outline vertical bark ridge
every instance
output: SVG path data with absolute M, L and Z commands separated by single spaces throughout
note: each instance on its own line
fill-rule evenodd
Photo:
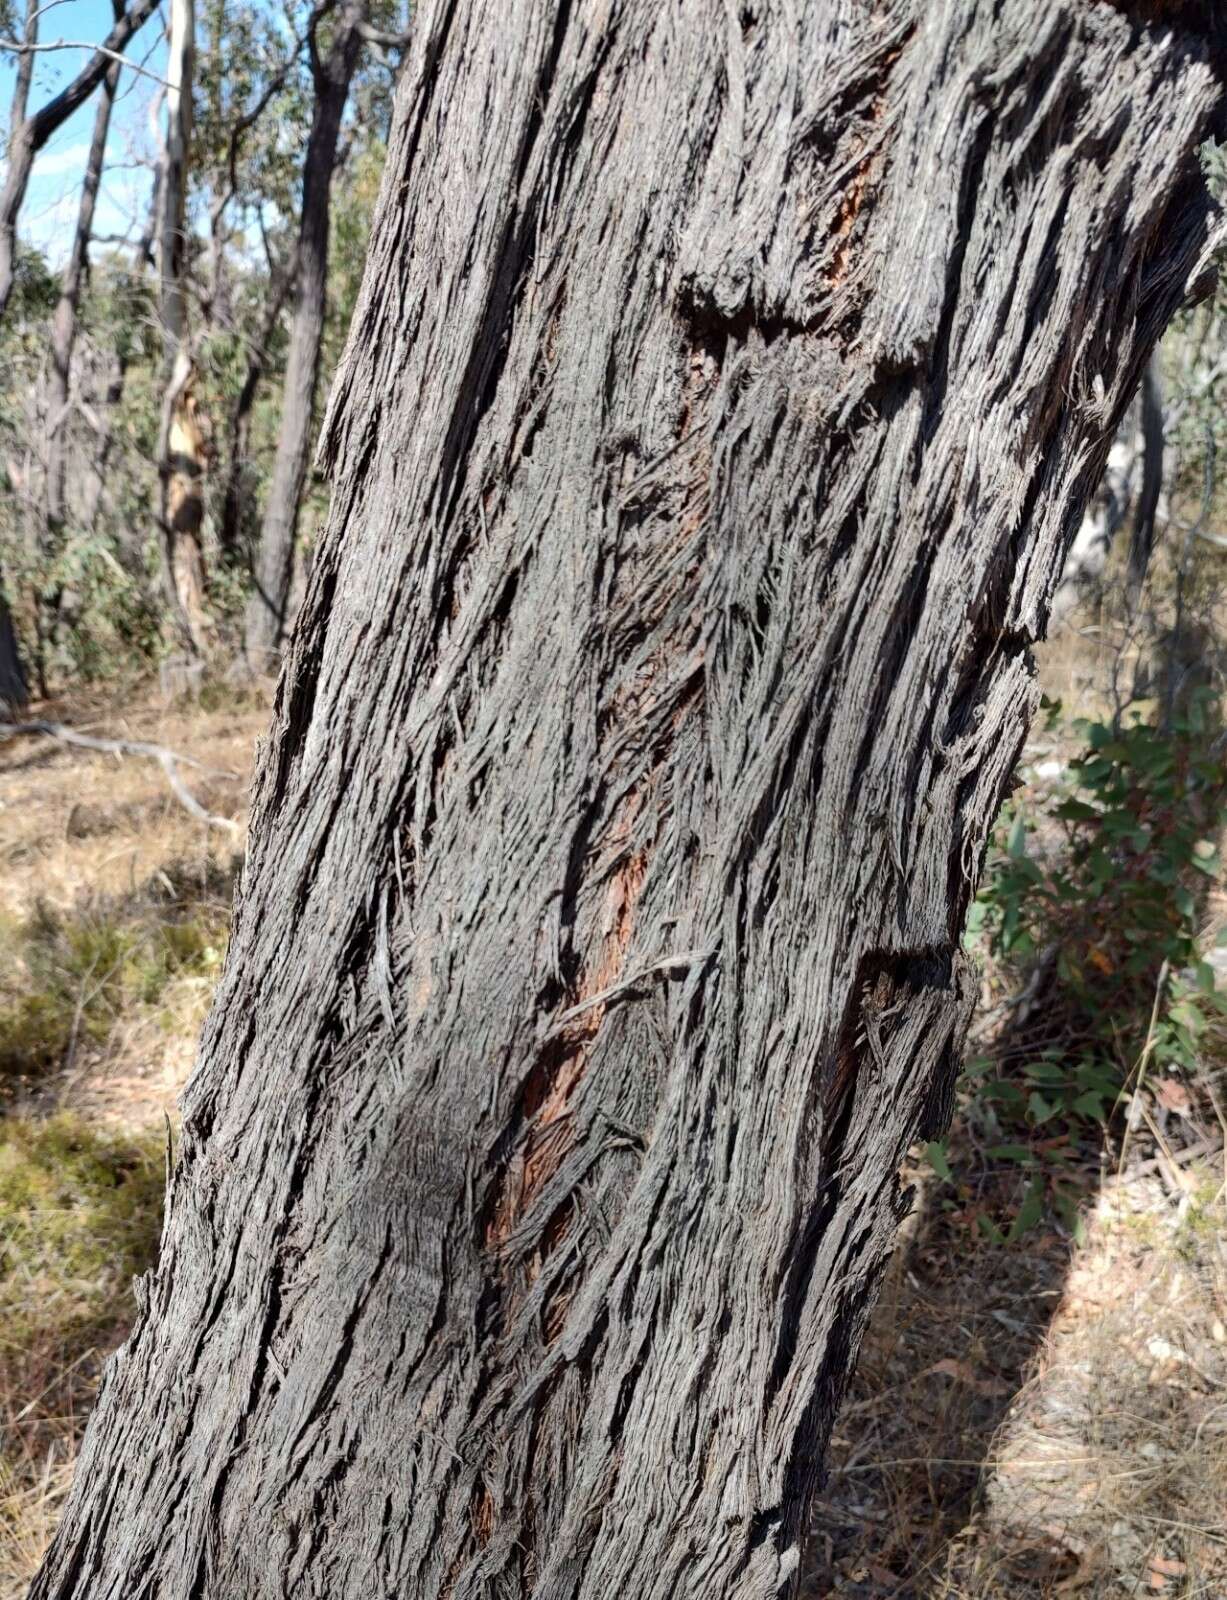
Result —
M 280 688 L 229 957 L 190 1088 L 160 1262 L 134 1335 L 108 1371 L 64 1525 L 34 1596 L 282 1596 L 771 1597 L 788 1584 L 830 1425 L 905 1201 L 896 1176 L 909 1143 L 941 1127 L 971 998 L 958 937 L 983 848 L 1035 702 L 1031 658 L 1079 511 L 1158 331 L 1204 274 L 1211 219 L 1195 149 L 1223 109 L 1222 54 L 1207 30 L 1071 0 L 797 0 L 437 3 L 424 7 L 400 98 L 368 271 L 325 436 L 335 500 Z

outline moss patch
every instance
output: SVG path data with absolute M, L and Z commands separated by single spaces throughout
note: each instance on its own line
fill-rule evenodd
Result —
M 48 1119 L 0 1118 L 0 1594 L 20 1593 L 55 1521 L 70 1477 L 69 1462 L 97 1386 L 103 1362 L 128 1329 L 135 1310 L 132 1280 L 155 1262 L 161 1225 L 165 1170 L 163 1142 L 154 1134 L 117 1134 L 98 1130 L 78 1116 L 64 1113 Z
M 94 1128 L 78 1117 L 64 1112 L 49 1119 L 9 1118 L 0 1121 L 0 1360 L 10 1360 L 48 1342 L 81 1345 L 129 1319 L 132 1309 L 131 1278 L 151 1266 L 160 1234 L 165 1167 L 163 1142 L 153 1134 L 119 1134 Z

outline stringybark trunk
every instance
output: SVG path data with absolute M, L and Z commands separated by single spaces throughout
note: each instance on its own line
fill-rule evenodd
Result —
M 336 32 L 326 57 L 313 57 L 314 107 L 304 166 L 300 224 L 294 267 L 295 296 L 274 468 L 252 574 L 253 584 L 245 621 L 244 647 L 250 666 L 259 673 L 275 667 L 285 632 L 299 510 L 307 470 L 327 301 L 327 276 L 331 189 L 344 110 L 361 45 L 358 26 L 363 14 L 362 0 L 347 0 L 336 19 Z
M 1195 151 L 1224 106 L 1222 41 L 1097 0 L 763 0 L 734 10 L 715 0 L 434 0 L 419 11 L 361 298 L 325 432 L 334 502 L 282 679 L 227 964 L 190 1087 L 161 1251 L 130 1341 L 110 1366 L 36 1600 L 477 1597 L 767 1600 L 788 1586 L 834 1414 L 906 1200 L 896 1176 L 910 1142 L 942 1129 L 973 989 L 959 945 L 965 907 L 1036 698 L 1031 659 L 1073 530 L 1152 344 L 1185 293 L 1207 288 L 1208 199 Z

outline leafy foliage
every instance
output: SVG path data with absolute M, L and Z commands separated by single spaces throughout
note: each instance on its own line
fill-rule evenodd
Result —
M 12 300 L 0 325 L 0 363 L 8 380 L 0 397 L 0 568 L 32 684 L 40 692 L 142 671 L 180 644 L 167 613 L 158 513 L 160 493 L 157 467 L 165 378 L 153 274 L 128 244 L 99 241 L 79 311 L 66 411 L 51 404 L 51 321 L 60 295 L 59 260 L 22 248 Z M 315 95 L 305 42 L 312 8 L 291 0 L 282 8 L 239 0 L 208 0 L 200 10 L 187 216 L 189 313 L 195 416 L 204 440 L 202 543 L 213 641 L 222 654 L 236 644 L 277 443 L 288 331 L 293 308 L 292 279 L 306 148 Z M 327 315 L 318 399 L 322 404 L 356 297 L 384 155 L 395 60 L 381 47 L 370 47 L 355 73 L 333 186 Z M 328 507 L 326 490 L 308 481 L 300 525 L 302 554 L 307 555 Z M 111 156 L 122 133 L 138 164 L 155 165 L 143 123 L 128 110 L 122 130 L 112 125 Z M 60 517 L 51 516 L 52 434 L 64 441 L 67 466 Z M 392 34 L 405 26 L 404 0 L 370 0 L 369 21 Z M 335 20 L 325 15 L 317 30 L 324 50 Z M 153 93 L 140 81 L 127 94 Z
M 981 891 L 969 921 L 968 942 L 986 956 L 998 987 L 1011 997 L 1003 1007 L 1007 1020 L 965 1070 L 967 1116 L 985 1138 L 987 1158 L 1024 1167 L 1034 1175 L 1007 1235 L 982 1216 L 984 1230 L 1014 1238 L 1042 1216 L 1047 1196 L 1071 1219 L 1076 1197 L 1062 1184 L 1062 1171 L 1084 1145 L 1093 1144 L 1146 1074 L 1175 1079 L 1195 1072 L 1209 1031 L 1227 1008 L 1201 936 L 1206 890 L 1221 868 L 1216 838 L 1224 820 L 1227 776 L 1221 741 L 1213 735 L 1207 690 L 1192 695 L 1187 712 L 1164 727 L 1136 716 L 1125 725 L 1083 720 L 1073 726 L 1085 746 L 1058 787 L 1040 798 L 1008 806 L 999 824 Z M 929 1161 L 940 1178 L 952 1178 L 945 1145 L 928 1147 Z

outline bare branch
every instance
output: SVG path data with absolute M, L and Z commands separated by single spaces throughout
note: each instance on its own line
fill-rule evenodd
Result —
M 290 52 L 271 73 L 262 92 L 252 106 L 235 120 L 231 128 L 228 143 L 226 167 L 226 187 L 218 194 L 211 208 L 211 222 L 215 228 L 238 187 L 237 166 L 239 152 L 243 138 L 259 120 L 276 94 L 282 89 L 301 54 L 308 35 L 304 33 L 295 35 Z
M 143 757 L 156 761 L 162 768 L 174 796 L 191 815 L 206 825 L 236 834 L 240 827 L 234 820 L 209 813 L 192 794 L 180 776 L 179 766 L 188 766 L 207 774 L 231 777 L 237 776 L 222 769 L 211 769 L 192 758 L 163 746 L 143 741 L 109 739 L 81 733 L 62 724 L 44 720 L 34 720 L 21 723 L 0 723 L 0 739 L 24 736 L 46 736 L 63 743 L 105 753 Z
M 133 72 L 164 86 L 166 82 L 161 76 L 106 45 L 92 41 L 68 40 L 63 39 L 40 44 L 26 43 L 11 39 L 0 39 L 0 50 L 20 55 L 28 55 L 66 50 L 84 50 L 128 68 Z
M 410 31 L 397 32 L 379 29 L 368 21 L 362 20 L 357 23 L 357 30 L 360 36 L 365 42 L 386 49 L 405 49 L 411 41 L 412 35 Z

